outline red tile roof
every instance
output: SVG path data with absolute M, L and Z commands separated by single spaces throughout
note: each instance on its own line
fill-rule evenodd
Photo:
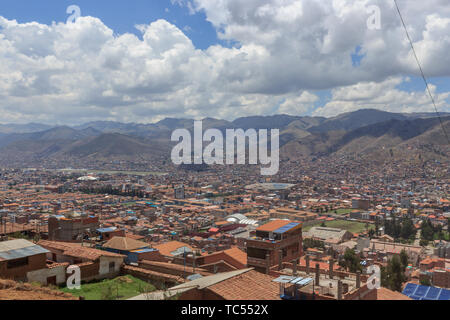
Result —
M 291 223 L 291 221 L 285 220 L 274 220 L 270 222 L 264 225 L 263 225 L 256 229 L 258 231 L 262 231 L 271 232 L 276 230 L 290 223 Z
M 280 300 L 279 291 L 279 284 L 272 282 L 273 278 L 271 276 L 257 272 L 253 270 L 252 270 L 225 280 L 208 287 L 208 289 L 226 300 Z

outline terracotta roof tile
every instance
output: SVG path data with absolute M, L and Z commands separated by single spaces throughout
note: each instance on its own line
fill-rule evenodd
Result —
M 276 230 L 290 223 L 291 223 L 291 221 L 285 220 L 274 220 L 270 222 L 264 225 L 263 225 L 256 229 L 258 231 L 262 231 L 271 232 Z
M 220 282 L 208 287 L 208 289 L 227 300 L 280 300 L 279 291 L 279 284 L 272 282 L 273 278 L 271 276 L 257 272 L 253 270 L 249 271 L 244 273 Z

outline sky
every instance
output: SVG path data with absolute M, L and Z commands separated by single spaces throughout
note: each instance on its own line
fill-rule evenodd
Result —
M 113 1 L 93 0 L 1 0 L 0 8 L 0 123 L 22 123 L 37 122 L 51 124 L 70 125 L 100 120 L 147 123 L 159 121 L 167 117 L 203 119 L 209 117 L 231 120 L 242 116 L 284 114 L 329 117 L 364 108 L 373 108 L 394 112 L 435 112 L 392 0 L 143 0 Z M 397 0 L 440 112 L 450 112 L 450 3 L 446 0 Z M 80 9 L 80 17 L 71 17 L 74 11 L 66 11 L 73 4 Z

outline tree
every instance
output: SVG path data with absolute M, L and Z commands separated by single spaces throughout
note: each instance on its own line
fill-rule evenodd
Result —
M 432 224 L 430 220 L 426 220 L 422 223 L 421 230 L 421 235 L 422 239 L 426 240 L 431 241 L 434 239 L 434 233 L 437 231 Z
M 404 269 L 400 258 L 398 255 L 394 255 L 389 261 L 386 269 L 385 280 L 385 286 L 390 289 L 396 291 L 401 292 L 402 288 L 402 284 L 406 281 L 406 277 L 404 274 Z
M 346 249 L 341 265 L 341 266 L 345 268 L 349 271 L 353 273 L 355 273 L 358 271 L 362 271 L 361 260 L 356 254 L 354 250 L 350 249 Z
M 424 286 L 430 286 L 432 285 L 429 277 L 424 277 L 420 279 L 420 284 Z
M 309 248 L 315 248 L 324 249 L 324 243 L 320 240 L 308 238 L 305 238 L 303 242 L 303 247 L 305 251 Z
M 400 236 L 404 239 L 414 239 L 416 234 L 416 230 L 413 222 L 410 218 L 406 218 L 403 222 L 401 228 Z
M 375 222 L 375 235 L 378 236 L 379 236 L 379 227 L 380 229 L 379 223 L 379 219 L 380 218 L 376 217 Z
M 400 260 L 404 269 L 408 266 L 409 262 L 409 258 L 404 248 L 400 253 Z

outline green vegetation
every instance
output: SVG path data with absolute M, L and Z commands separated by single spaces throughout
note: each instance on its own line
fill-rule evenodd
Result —
M 406 281 L 406 277 L 404 272 L 406 265 L 403 264 L 400 255 L 394 255 L 388 262 L 387 268 L 381 266 L 381 285 L 392 290 L 396 291 L 401 292 L 402 288 L 402 284 Z
M 402 265 L 404 269 L 408 266 L 409 262 L 409 259 L 406 251 L 405 250 L 404 248 L 400 253 L 400 260 Z
M 365 231 L 366 229 L 366 224 L 364 223 L 359 222 L 355 221 L 339 220 L 334 220 L 332 221 L 328 221 L 324 223 L 326 227 L 343 229 L 353 233 L 361 233 Z M 322 224 L 322 222 L 318 222 L 314 224 L 309 226 L 304 227 L 304 232 L 308 231 L 313 227 L 318 226 Z M 370 224 L 368 227 L 369 230 L 374 228 L 374 225 Z
M 443 230 L 441 225 L 433 226 L 433 225 L 430 220 L 426 220 L 422 223 L 421 228 L 421 236 L 422 240 L 426 240 L 422 242 L 425 243 L 425 241 L 441 240 L 450 241 L 450 233 L 446 231 Z
M 105 280 L 97 282 L 82 284 L 80 290 L 64 288 L 60 290 L 78 297 L 82 296 L 87 300 L 123 300 L 145 293 L 157 290 L 154 286 L 130 275 L 126 275 L 110 280 Z
M 429 277 L 425 277 L 421 279 L 420 280 L 420 285 L 427 286 L 432 286 L 432 284 Z
M 303 241 L 303 246 L 304 250 L 306 250 L 310 248 L 325 249 L 325 247 L 323 241 L 307 238 L 306 237 Z
M 360 258 L 355 252 L 353 249 L 346 249 L 343 259 L 341 260 L 339 264 L 348 271 L 354 273 L 358 271 L 362 271 L 361 259 Z
M 339 209 L 335 209 L 331 206 L 326 206 L 324 207 L 316 207 L 312 208 L 312 211 L 318 213 L 332 213 L 341 215 L 345 215 L 348 214 L 354 210 L 354 209 L 343 208 Z
M 392 220 L 385 220 L 384 225 L 385 233 L 397 240 L 414 241 L 416 234 L 416 230 L 413 222 L 410 218 L 406 218 L 401 221 L 394 215 Z
M 345 215 L 350 213 L 355 209 L 338 209 L 334 211 L 333 212 L 340 215 Z

